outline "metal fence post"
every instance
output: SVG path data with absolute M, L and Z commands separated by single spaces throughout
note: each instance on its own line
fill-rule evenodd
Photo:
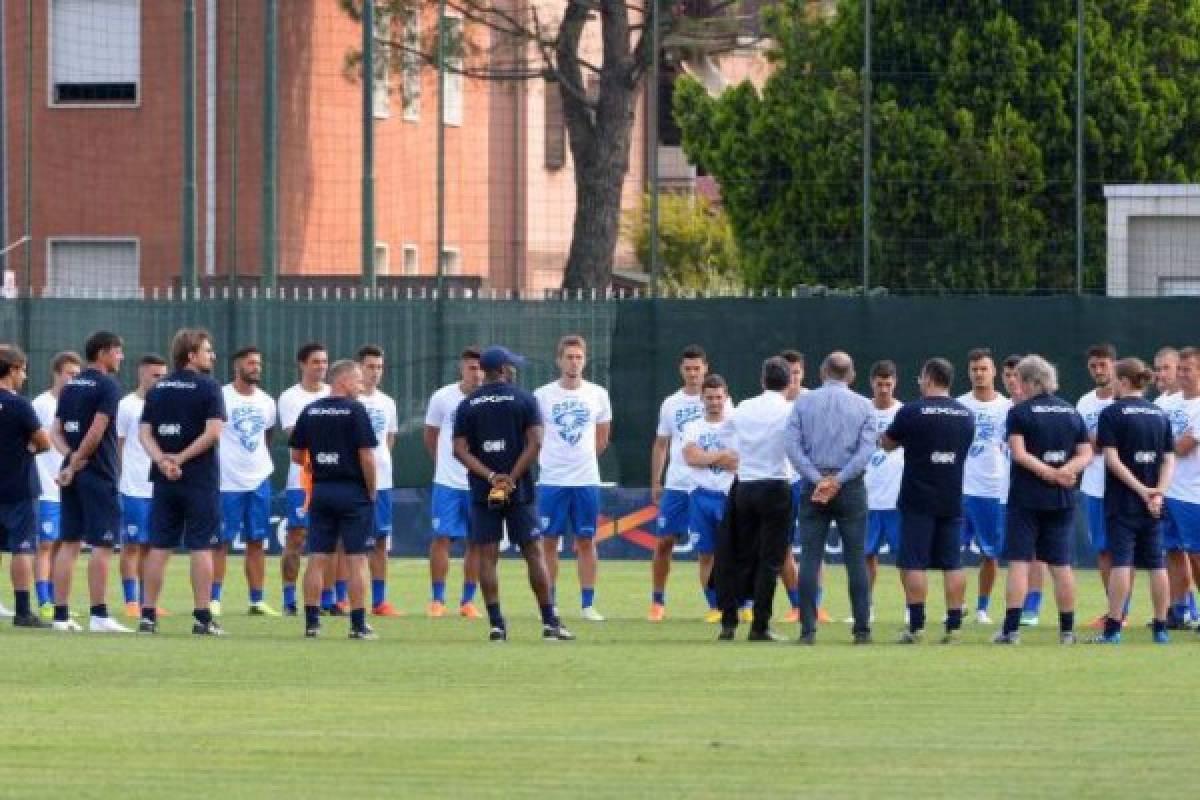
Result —
M 183 42 L 182 55 L 183 89 L 182 101 L 183 105 L 183 165 L 180 284 L 185 290 L 196 286 L 197 191 L 196 174 L 196 83 L 195 0 L 185 0 L 183 14 Z
M 870 285 L 871 255 L 871 170 L 872 148 L 872 37 L 873 7 L 872 0 L 864 0 L 864 56 L 862 82 L 863 99 L 862 188 L 862 286 L 864 295 L 869 291 Z
M 362 284 L 365 288 L 374 290 L 376 283 L 376 276 L 374 259 L 375 241 L 374 143 L 375 23 L 375 0 L 363 0 L 362 19 L 362 147 L 361 272 Z
M 1084 185 L 1084 110 L 1085 74 L 1084 55 L 1085 15 L 1084 0 L 1076 0 L 1077 22 L 1076 51 L 1076 103 L 1075 116 L 1076 140 L 1075 221 L 1076 225 L 1075 280 L 1075 290 L 1077 294 L 1083 294 L 1084 228 L 1084 204 L 1085 200 Z
M 261 282 L 264 289 L 275 289 L 277 277 L 277 197 L 278 165 L 278 0 L 265 0 L 264 39 L 263 137 Z

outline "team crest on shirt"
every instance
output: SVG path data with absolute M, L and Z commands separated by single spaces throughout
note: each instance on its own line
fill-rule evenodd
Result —
M 383 409 L 372 407 L 367 409 L 372 428 L 377 437 L 382 438 L 385 432 L 387 424 L 387 418 Z
M 249 452 L 255 452 L 260 444 L 261 438 L 266 426 L 265 417 L 260 409 L 251 405 L 243 405 L 233 407 L 230 419 L 230 425 L 243 448 Z
M 1173 436 L 1178 438 L 1187 430 L 1190 420 L 1186 411 L 1180 408 L 1177 408 L 1170 411 L 1169 415 L 1169 419 Z
M 711 452 L 725 449 L 726 445 L 722 436 L 718 433 L 709 433 L 700 434 L 697 438 L 697 446 L 702 450 L 706 452 Z M 707 468 L 711 473 L 719 475 L 726 471 L 722 468 L 715 465 L 709 465 Z
M 554 404 L 551 409 L 551 418 L 561 438 L 571 446 L 576 446 L 582 438 L 583 433 L 590 420 L 590 410 L 585 404 L 575 400 L 567 400 Z
M 975 416 L 975 438 L 970 450 L 969 455 L 972 459 L 981 456 L 987 448 L 987 443 L 997 438 L 998 427 L 994 418 L 989 414 L 978 412 Z
M 703 407 L 698 404 L 694 404 L 678 408 L 675 412 L 675 427 L 677 432 L 681 433 L 687 425 L 703 416 Z

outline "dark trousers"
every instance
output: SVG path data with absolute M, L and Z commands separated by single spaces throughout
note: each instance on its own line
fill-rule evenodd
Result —
M 745 598 L 752 597 L 754 601 L 752 630 L 767 630 L 771 614 L 775 590 L 790 538 L 792 514 L 790 486 L 785 480 L 765 480 L 735 483 L 731 490 L 724 520 L 718 531 L 714 570 L 723 627 L 736 627 L 739 607 Z
M 845 484 L 828 504 L 813 504 L 811 497 L 815 487 L 807 481 L 801 486 L 798 510 L 798 528 L 802 550 L 799 571 L 799 587 L 801 606 L 802 634 L 810 634 L 816 631 L 816 598 L 819 570 L 825 551 L 825 545 L 831 523 L 836 522 L 843 547 L 843 558 L 847 572 L 848 588 L 854 619 L 854 633 L 869 633 L 870 597 L 864 550 L 867 509 L 865 485 L 859 478 Z

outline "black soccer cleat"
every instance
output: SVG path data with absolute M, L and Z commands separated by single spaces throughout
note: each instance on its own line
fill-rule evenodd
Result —
M 379 638 L 375 631 L 367 625 L 362 628 L 354 629 L 349 632 L 348 638 L 354 640 L 362 640 L 373 641 Z
M 43 620 L 36 614 L 22 614 L 13 617 L 13 626 L 20 627 L 38 629 L 48 629 L 52 627 L 50 622 Z
M 158 628 L 157 621 L 145 618 L 141 618 L 137 630 L 138 633 L 147 634 L 158 634 Z
M 507 632 L 505 627 L 492 627 L 489 632 L 489 641 L 494 642 L 503 642 L 507 640 Z
M 315 626 L 306 627 L 304 634 L 306 638 L 318 638 L 320 634 L 320 625 L 313 625 Z
M 559 624 L 543 626 L 543 641 L 571 641 L 575 640 L 576 636 L 560 623 Z
M 752 628 L 747 637 L 747 641 L 756 642 L 774 642 L 781 643 L 787 641 L 786 637 L 780 635 L 769 629 L 761 630 L 753 630 Z
M 298 616 L 298 607 L 293 604 L 289 604 L 284 606 L 284 611 L 283 609 L 284 616 L 293 617 Z
M 730 627 L 722 627 L 717 638 L 718 641 L 734 641 L 736 633 L 736 628 Z
M 225 632 L 218 623 L 214 621 L 205 623 L 197 622 L 193 624 L 192 633 L 195 635 L 212 636 L 225 636 Z

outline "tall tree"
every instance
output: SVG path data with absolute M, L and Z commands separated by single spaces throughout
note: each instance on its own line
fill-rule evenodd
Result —
M 872 283 L 899 289 L 1065 289 L 1075 285 L 1075 3 L 997 0 L 875 0 L 873 27 Z M 804 0 L 786 0 L 766 16 L 776 68 L 761 94 L 745 84 L 713 99 L 695 83 L 678 88 L 675 107 L 689 157 L 718 179 L 752 285 L 779 287 L 812 282 L 852 288 L 861 282 L 862 225 L 863 1 L 843 0 L 828 19 L 803 14 Z M 1178 182 L 1200 177 L 1200 4 L 1193 0 L 1086 0 L 1085 61 L 1086 286 L 1102 287 L 1105 243 L 1103 184 L 1117 182 Z

